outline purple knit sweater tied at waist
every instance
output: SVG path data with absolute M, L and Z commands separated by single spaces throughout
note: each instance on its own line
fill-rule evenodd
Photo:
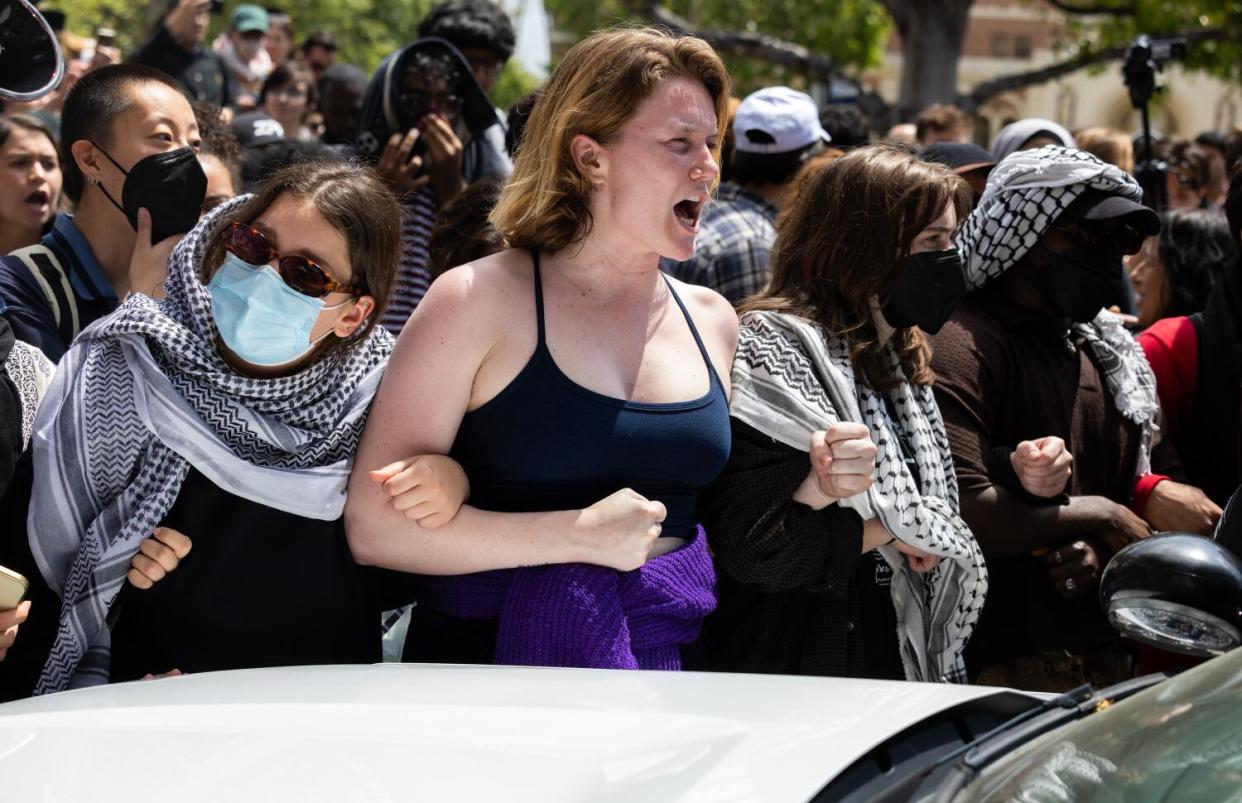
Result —
M 589 564 L 561 564 L 449 577 L 421 577 L 419 603 L 444 614 L 463 619 L 499 620 L 495 657 L 497 664 L 568 667 L 676 670 L 680 668 L 679 646 L 697 638 L 703 618 L 716 607 L 715 576 L 701 525 L 687 546 L 648 561 L 639 569 L 625 573 Z

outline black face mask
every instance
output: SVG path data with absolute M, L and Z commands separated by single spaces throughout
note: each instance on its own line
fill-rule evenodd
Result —
M 1091 322 L 1103 308 L 1119 302 L 1124 293 L 1122 256 L 1111 253 L 1094 253 L 1077 247 L 1058 253 L 1050 252 L 1040 244 L 1039 248 L 1046 254 L 1045 270 L 1041 272 L 1043 289 L 1055 311 L 1075 322 Z
M 118 204 L 100 183 L 100 188 L 109 201 L 126 215 L 133 228 L 137 231 L 138 209 L 145 207 L 151 215 L 152 227 L 152 245 L 171 235 L 187 233 L 198 221 L 206 194 L 207 180 L 193 149 L 188 147 L 156 154 L 143 158 L 127 171 L 99 146 L 95 145 L 126 177 L 123 187 L 122 204 Z
M 926 333 L 935 334 L 940 330 L 967 293 L 967 288 L 960 254 L 955 248 L 946 251 L 917 253 L 907 256 L 901 262 L 901 271 L 895 286 L 881 306 L 881 311 L 886 321 L 894 328 L 918 327 Z

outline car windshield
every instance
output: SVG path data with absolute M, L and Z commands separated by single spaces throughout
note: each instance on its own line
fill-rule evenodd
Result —
M 989 767 L 977 781 L 955 798 L 955 803 L 1002 800 L 1029 803 L 1084 803 L 1202 801 L 1232 801 L 1242 799 L 1242 649 L 1180 675 L 1084 719 L 1051 732 Z

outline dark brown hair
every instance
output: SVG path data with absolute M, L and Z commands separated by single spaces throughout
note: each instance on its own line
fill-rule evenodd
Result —
M 259 104 L 264 103 L 269 93 L 287 85 L 303 84 L 306 88 L 306 112 L 317 108 L 317 83 L 313 74 L 309 68 L 297 61 L 289 61 L 275 67 L 265 80 L 260 91 Z
M 457 195 L 441 209 L 430 235 L 428 246 L 430 267 L 433 275 L 437 277 L 449 269 L 501 251 L 504 247 L 504 239 L 488 218 L 499 198 L 505 181 L 501 177 L 493 175 L 475 181 Z
M 4 147 L 14 130 L 19 129 L 30 132 L 42 133 L 57 151 L 57 162 L 60 163 L 60 155 L 56 138 L 48 127 L 37 118 L 26 114 L 14 114 L 6 116 L 0 116 L 0 148 Z
M 880 389 L 893 386 L 897 380 L 887 375 L 880 360 L 881 351 L 871 309 L 872 297 L 884 298 L 896 284 L 901 258 L 908 254 L 916 237 L 951 206 L 961 222 L 971 209 L 971 190 L 966 182 L 944 166 L 923 161 L 901 149 L 888 145 L 872 145 L 852 150 L 808 176 L 778 222 L 777 237 L 770 259 L 772 278 L 767 290 L 743 303 L 741 311 L 767 310 L 791 313 L 817 321 L 828 336 L 846 339 L 855 371 L 870 387 Z M 910 382 L 929 385 L 933 378 L 930 366 L 930 347 L 925 335 L 915 327 L 897 329 L 892 340 Z
M 337 160 L 313 160 L 288 166 L 275 173 L 260 186 L 255 195 L 232 216 L 221 220 L 220 228 L 234 221 L 251 224 L 279 198 L 286 195 L 310 201 L 329 224 L 342 233 L 348 246 L 351 276 L 344 280 L 359 288 L 359 295 L 370 295 L 375 299 L 376 307 L 365 323 L 347 339 L 339 339 L 333 334 L 324 340 L 325 347 L 317 352 L 316 359 L 363 341 L 380 321 L 392 294 L 400 259 L 401 213 L 399 204 L 385 183 L 368 166 Z M 217 237 L 211 240 L 204 255 L 202 281 L 207 282 L 222 263 L 225 253 L 221 240 Z

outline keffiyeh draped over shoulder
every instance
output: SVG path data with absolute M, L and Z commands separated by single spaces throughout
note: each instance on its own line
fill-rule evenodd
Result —
M 221 207 L 196 226 L 171 253 L 165 300 L 132 294 L 118 310 L 82 332 L 60 364 L 36 422 L 34 442 L 36 471 L 28 524 L 31 549 L 46 580 L 63 599 L 57 636 L 35 693 L 107 682 L 110 638 L 104 619 L 124 581 L 132 556 L 173 505 L 191 465 L 228 492 L 295 515 L 331 521 L 342 514 L 348 476 L 367 413 L 392 345 L 391 337 L 377 327 L 365 341 L 285 378 L 259 379 L 239 375 L 219 356 L 208 291 L 198 278 L 204 251 L 215 232 L 249 196 Z
M 891 589 L 898 622 L 900 652 L 908 680 L 966 682 L 961 655 L 981 611 L 987 588 L 987 572 L 979 545 L 958 513 L 956 478 L 944 426 L 930 387 L 903 382 L 887 393 L 900 419 L 895 427 L 878 392 L 856 382 L 845 342 L 837 338 L 826 339 L 816 323 L 787 313 L 753 312 L 743 316 L 732 376 L 731 414 L 777 441 L 808 452 L 811 434 L 841 420 L 865 423 L 878 447 L 876 481 L 869 490 L 838 503 L 857 510 L 864 519 L 877 517 L 894 536 L 910 546 L 942 558 L 936 569 L 925 575 L 909 571 L 903 555 L 889 545 L 879 549 L 895 571 Z M 895 432 L 905 432 L 921 473 L 917 482 L 907 467 Z M 886 353 L 893 376 L 905 378 L 899 359 L 890 346 Z
M 1040 149 L 1014 152 L 993 169 L 981 200 L 956 237 L 956 244 L 963 258 L 968 284 L 973 290 L 984 286 L 1018 263 L 1053 225 L 1060 215 L 1087 190 L 1096 190 L 1142 202 L 1142 189 L 1132 176 L 1084 151 L 1046 145 Z M 1093 322 L 1073 325 L 1072 332 L 1083 338 L 1101 366 L 1108 389 L 1118 411 L 1143 429 L 1137 471 L 1139 476 L 1150 472 L 1150 452 L 1156 428 L 1158 406 L 1154 376 L 1140 347 L 1122 325 L 1120 317 L 1102 310 Z

